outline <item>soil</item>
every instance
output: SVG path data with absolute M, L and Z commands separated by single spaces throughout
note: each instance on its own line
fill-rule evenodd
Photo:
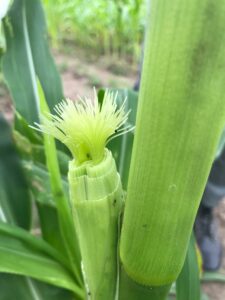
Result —
M 136 80 L 137 66 L 130 66 L 127 62 L 121 61 L 117 58 L 112 58 L 112 59 L 105 57 L 97 58 L 88 56 L 83 53 L 79 54 L 79 57 L 66 54 L 59 53 L 55 53 L 54 55 L 59 70 L 61 74 L 65 96 L 69 98 L 74 99 L 79 95 L 88 97 L 93 95 L 93 87 L 98 88 L 132 88 Z
M 61 74 L 65 96 L 71 99 L 75 99 L 77 95 L 82 96 L 92 96 L 93 92 L 93 87 L 128 88 L 132 88 L 135 82 L 137 75 L 137 66 L 134 66 L 126 62 L 122 62 L 117 58 L 96 58 L 81 52 L 80 51 L 78 56 L 77 53 L 61 53 L 55 52 L 54 55 L 56 63 Z M 225 198 L 217 208 L 215 212 L 215 215 L 218 220 L 219 226 L 219 232 L 223 245 L 223 251 L 224 253 L 222 266 L 220 272 L 225 274 Z M 203 290 L 210 298 L 210 300 L 225 300 L 225 283 L 203 283 Z M 0 84 L 0 112 L 3 111 L 7 119 L 10 121 L 12 120 L 12 111 L 10 99 L 8 93 L 2 84 Z

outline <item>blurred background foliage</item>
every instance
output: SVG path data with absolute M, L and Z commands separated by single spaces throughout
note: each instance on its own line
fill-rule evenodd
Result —
M 64 46 L 65 42 L 74 44 L 89 49 L 99 55 L 104 54 L 127 58 L 128 57 L 135 62 L 139 59 L 140 53 L 140 47 L 143 37 L 145 24 L 146 6 L 146 0 L 120 0 L 110 1 L 101 0 L 95 1 L 75 0 L 71 1 L 63 0 L 43 0 L 44 8 L 46 13 L 48 30 L 53 47 L 59 48 Z

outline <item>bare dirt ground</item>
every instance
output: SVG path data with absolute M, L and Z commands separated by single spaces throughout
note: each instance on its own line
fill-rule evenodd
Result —
M 99 87 L 122 88 L 126 87 L 131 88 L 133 87 L 136 77 L 136 73 L 137 66 L 131 66 L 127 63 L 121 63 L 115 58 L 110 60 L 106 58 L 97 59 L 81 52 L 78 57 L 76 53 L 65 54 L 54 53 L 56 63 L 61 74 L 65 96 L 74 100 L 78 95 L 83 96 L 91 96 L 93 93 L 93 87 Z M 225 300 L 225 283 L 206 283 L 202 284 L 204 292 L 210 297 L 210 300 Z M 224 250 L 223 263 L 220 272 L 225 274 L 225 198 L 216 210 L 215 213 L 219 223 L 220 236 L 223 243 L 223 252 Z M 0 112 L 3 111 L 8 120 L 12 120 L 12 111 L 10 99 L 8 94 L 0 84 Z
M 55 53 L 55 57 L 58 68 L 61 74 L 63 83 L 64 91 L 65 96 L 74 99 L 77 95 L 82 96 L 93 96 L 93 87 L 114 88 L 132 88 L 134 84 L 136 77 L 136 73 L 137 66 L 131 66 L 127 63 L 123 62 L 119 62 L 118 58 L 111 59 L 107 58 L 97 58 L 88 56 L 83 53 L 78 58 L 75 56 Z

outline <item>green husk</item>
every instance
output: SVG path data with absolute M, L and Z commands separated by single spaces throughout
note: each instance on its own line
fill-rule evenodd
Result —
M 206 0 L 170 0 L 151 0 L 151 13 L 147 32 L 145 53 L 134 143 L 122 231 L 120 247 L 120 255 L 123 266 L 128 275 L 137 283 L 150 286 L 162 286 L 172 283 L 177 277 L 183 265 L 192 228 L 198 207 L 215 154 L 218 141 L 225 123 L 225 94 L 224 90 L 225 74 L 225 33 L 224 29 L 225 19 L 225 0 L 214 1 Z
M 110 300 L 115 298 L 117 278 L 117 246 L 119 231 L 118 221 L 123 204 L 123 194 L 120 177 L 116 170 L 115 162 L 110 151 L 105 150 L 105 155 L 103 160 L 95 166 L 91 160 L 78 166 L 75 160 L 71 161 L 69 167 L 69 179 L 71 198 L 71 203 L 73 211 L 75 225 L 78 235 L 81 252 L 84 277 L 87 289 L 87 293 L 90 299 L 106 299 Z

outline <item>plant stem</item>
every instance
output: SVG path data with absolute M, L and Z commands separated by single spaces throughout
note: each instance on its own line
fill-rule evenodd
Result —
M 224 126 L 225 114 L 225 95 L 224 91 L 225 73 L 225 33 L 224 29 L 225 19 L 225 0 L 216 1 L 204 0 L 152 0 L 146 37 L 144 59 L 135 134 L 121 237 L 120 246 L 120 255 L 123 266 L 131 278 L 140 284 L 151 286 L 167 285 L 176 280 L 183 266 L 194 221 L 211 166 L 214 159 L 218 142 Z
M 133 300 L 165 300 L 170 289 L 171 285 L 167 285 L 163 286 L 155 287 L 144 286 L 137 283 L 130 278 L 126 273 L 123 267 L 122 266 L 120 275 L 119 294 L 119 300 L 128 300 L 126 299 Z

